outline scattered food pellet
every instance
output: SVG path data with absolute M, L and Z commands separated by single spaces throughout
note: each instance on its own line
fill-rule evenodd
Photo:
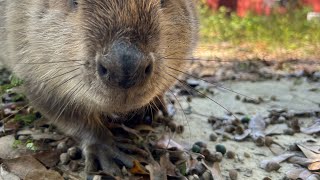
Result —
M 220 144 L 219 144 L 215 146 L 216 151 L 221 153 L 223 156 L 226 152 L 227 151 L 225 146 Z
M 245 152 L 244 153 L 244 157 L 249 158 L 251 157 L 249 153 Z
M 213 142 L 217 140 L 218 138 L 217 134 L 215 133 L 211 133 L 210 136 L 210 141 L 214 141 Z
M 235 170 L 229 170 L 229 176 L 231 180 L 237 180 L 238 178 L 238 172 Z
M 201 147 L 195 144 L 192 146 L 192 152 L 196 153 L 200 153 Z
M 232 151 L 227 151 L 226 154 L 227 158 L 230 159 L 234 159 L 235 157 L 235 153 Z

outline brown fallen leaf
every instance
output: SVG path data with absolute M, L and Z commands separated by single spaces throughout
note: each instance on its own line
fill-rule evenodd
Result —
M 47 152 L 43 152 L 35 154 L 34 157 L 48 168 L 51 168 L 55 166 L 59 163 L 60 159 L 60 152 L 56 151 L 45 151 Z
M 309 170 L 312 171 L 319 171 L 320 169 L 320 162 L 313 162 L 315 163 L 311 163 L 308 167 Z
M 51 170 L 34 170 L 32 171 L 26 175 L 25 180 L 64 180 L 64 179 L 58 172 Z
M 18 176 L 23 179 L 25 179 L 26 175 L 31 172 L 35 170 L 40 170 L 44 171 L 47 170 L 42 164 L 33 157 L 31 156 L 25 156 L 17 158 L 13 159 L 5 160 L 2 161 L 5 167 L 7 167 L 8 171 Z
M 135 160 L 133 162 L 134 165 L 133 168 L 130 169 L 130 172 L 135 175 L 139 174 L 140 175 L 148 175 L 149 173 L 145 170 L 144 166 L 140 164 L 141 163 Z

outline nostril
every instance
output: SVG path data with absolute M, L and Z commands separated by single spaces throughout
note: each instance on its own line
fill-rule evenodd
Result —
M 145 75 L 150 75 L 152 73 L 153 67 L 152 63 L 151 63 L 146 67 L 145 71 Z
M 108 72 L 108 71 L 100 62 L 98 65 L 98 73 L 102 76 L 106 75 Z

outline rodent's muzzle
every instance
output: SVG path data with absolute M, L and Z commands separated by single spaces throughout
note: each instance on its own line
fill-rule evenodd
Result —
M 153 61 L 151 57 L 143 54 L 135 45 L 123 42 L 115 42 L 107 54 L 99 59 L 97 63 L 97 69 L 99 76 L 104 83 L 109 86 L 125 89 L 141 84 L 147 80 L 151 75 L 153 71 Z

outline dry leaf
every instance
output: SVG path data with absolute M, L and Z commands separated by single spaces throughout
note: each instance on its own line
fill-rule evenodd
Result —
M 301 132 L 305 133 L 306 134 L 314 134 L 320 132 L 320 119 L 318 120 L 311 126 L 307 128 L 301 128 Z
M 142 165 L 138 161 L 134 160 L 133 163 L 134 164 L 133 168 L 130 169 L 130 172 L 135 175 L 139 174 L 140 175 L 147 175 L 149 174 Z
M 223 180 L 222 174 L 220 168 L 220 166 L 218 162 L 215 162 L 213 165 L 212 169 L 212 173 L 214 180 Z
M 319 161 L 320 161 L 320 154 L 314 152 L 308 148 L 308 147 L 301 144 L 297 144 L 297 145 L 301 150 L 306 157 L 314 162 Z
M 64 180 L 64 179 L 58 172 L 51 170 L 34 170 L 27 174 L 26 178 L 24 179 L 27 180 Z
M 170 137 L 166 135 L 162 136 L 162 138 L 158 140 L 157 144 L 156 142 L 156 147 L 162 149 L 166 149 L 177 148 L 179 150 L 184 150 L 185 148 L 176 142 L 172 139 L 170 139 Z
M 31 156 L 25 156 L 17 158 L 8 160 L 3 160 L 3 164 L 7 167 L 9 172 L 13 173 L 20 177 L 20 178 L 25 179 L 26 175 L 32 171 L 37 170 L 47 170 L 41 163 Z
M 251 135 L 251 130 L 250 129 L 246 129 L 242 135 L 236 135 L 234 138 L 234 140 L 238 141 L 242 141 L 246 139 L 248 136 L 249 138 L 250 133 Z
M 263 116 L 259 114 L 257 115 L 250 120 L 249 125 L 249 129 L 251 129 L 251 138 L 252 136 L 253 140 L 257 140 L 258 138 L 265 137 L 264 130 L 265 132 L 266 124 L 263 117 L 261 117 Z
M 308 169 L 311 171 L 316 171 L 320 170 L 320 162 L 315 162 L 311 164 L 308 166 Z

